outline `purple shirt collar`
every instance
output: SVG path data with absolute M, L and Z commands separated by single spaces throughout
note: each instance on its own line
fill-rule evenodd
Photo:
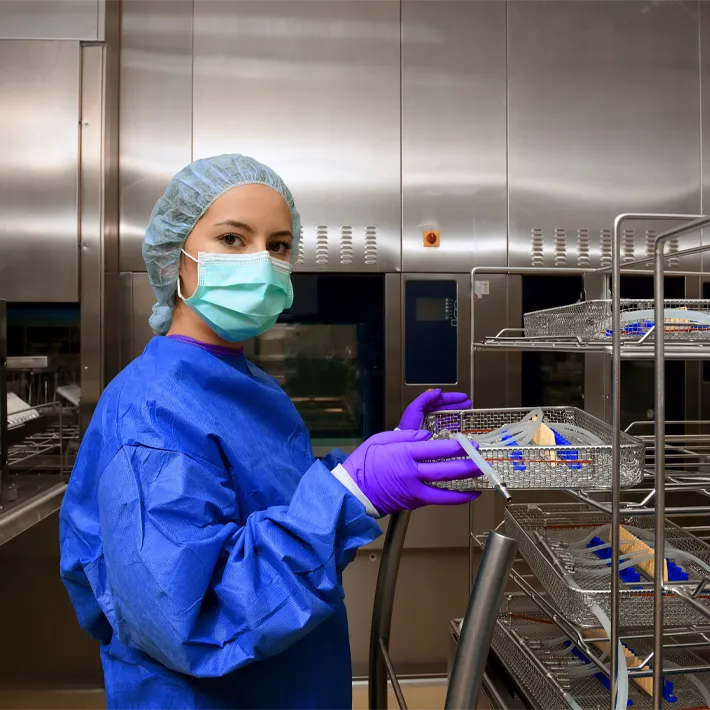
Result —
M 167 335 L 168 338 L 181 342 L 194 345 L 218 357 L 242 357 L 244 354 L 243 348 L 231 348 L 226 346 L 216 345 L 205 343 L 190 337 L 182 335 Z

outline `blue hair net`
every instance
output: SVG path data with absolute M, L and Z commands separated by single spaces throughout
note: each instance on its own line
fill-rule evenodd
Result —
M 165 334 L 169 331 L 176 296 L 180 256 L 183 245 L 197 222 L 216 199 L 232 188 L 250 184 L 262 184 L 272 188 L 285 198 L 291 213 L 293 242 L 292 259 L 296 258 L 301 228 L 300 216 L 295 206 L 292 194 L 283 181 L 273 170 L 251 158 L 237 154 L 226 154 L 194 161 L 175 175 L 153 209 L 142 249 L 150 283 L 158 301 L 153 308 L 150 324 L 155 334 Z

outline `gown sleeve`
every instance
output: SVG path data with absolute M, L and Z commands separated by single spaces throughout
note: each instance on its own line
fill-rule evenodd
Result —
M 198 677 L 220 677 L 259 659 L 278 654 L 327 619 L 343 601 L 341 573 L 359 547 L 375 539 L 381 531 L 360 502 L 317 460 L 304 475 L 289 505 L 270 507 L 241 519 L 237 497 L 225 471 L 185 453 L 127 444 L 118 451 L 102 474 L 97 491 L 105 562 L 105 579 L 96 581 L 96 596 L 120 641 L 144 652 L 175 671 Z

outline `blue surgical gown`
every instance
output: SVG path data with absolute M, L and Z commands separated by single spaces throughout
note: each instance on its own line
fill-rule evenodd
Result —
M 81 624 L 101 645 L 108 708 L 351 708 L 351 663 L 341 573 L 359 547 L 373 540 L 381 531 L 362 505 L 312 453 L 308 431 L 291 402 L 275 381 L 242 357 L 218 357 L 192 344 L 159 337 L 105 389 L 83 441 L 61 511 L 61 573 Z

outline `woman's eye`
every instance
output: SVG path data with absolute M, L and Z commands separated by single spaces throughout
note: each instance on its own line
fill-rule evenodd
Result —
M 234 246 L 238 242 L 242 242 L 238 235 L 234 234 L 226 234 L 219 237 L 219 238 L 225 245 L 230 246 Z
M 292 248 L 290 242 L 275 242 L 270 245 L 270 250 L 275 253 L 280 254 L 285 254 L 289 252 Z

